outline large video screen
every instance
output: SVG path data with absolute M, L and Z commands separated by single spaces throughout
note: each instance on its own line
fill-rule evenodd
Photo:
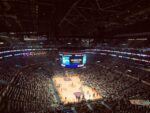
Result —
M 62 59 L 62 63 L 65 65 L 69 65 L 70 63 L 70 57 L 68 56 L 63 56 Z
M 82 67 L 86 64 L 87 59 L 85 54 L 64 54 L 63 53 L 59 54 L 60 56 L 60 60 L 61 66 L 69 68 L 73 68 Z
M 83 56 L 78 57 L 74 56 L 73 56 L 71 57 L 70 58 L 70 63 L 73 64 L 82 64 L 83 60 Z

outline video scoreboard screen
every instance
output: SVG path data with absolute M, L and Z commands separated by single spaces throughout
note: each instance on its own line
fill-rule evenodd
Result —
M 74 56 L 71 56 L 70 59 L 70 63 L 73 64 L 82 64 L 83 60 L 83 56 L 78 57 Z
M 71 68 L 83 67 L 86 63 L 86 55 L 81 53 L 61 53 L 59 54 L 60 56 L 60 60 L 61 66 Z

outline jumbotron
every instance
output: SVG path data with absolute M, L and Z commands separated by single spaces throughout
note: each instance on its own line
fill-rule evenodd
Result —
M 86 54 L 85 54 L 81 52 L 60 52 L 59 54 L 60 58 L 60 62 L 61 66 L 68 68 L 75 68 L 82 67 L 86 64 L 87 60 L 87 58 Z

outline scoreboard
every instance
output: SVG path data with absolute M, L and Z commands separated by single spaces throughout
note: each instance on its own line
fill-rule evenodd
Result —
M 86 60 L 87 60 L 86 54 L 80 53 L 76 53 L 62 52 L 63 53 L 59 53 L 60 58 L 60 62 L 61 66 L 69 68 L 73 68 L 82 67 L 86 64 Z

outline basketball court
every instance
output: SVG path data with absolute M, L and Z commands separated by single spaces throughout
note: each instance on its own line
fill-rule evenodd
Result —
M 81 81 L 79 77 L 80 76 L 74 75 L 72 76 L 55 76 L 53 77 L 53 81 L 60 98 L 62 103 L 66 104 L 68 103 L 72 103 L 79 102 L 83 100 L 97 100 L 102 99 L 102 96 L 98 93 L 97 92 L 95 89 L 96 88 L 92 88 L 84 84 L 84 81 Z

